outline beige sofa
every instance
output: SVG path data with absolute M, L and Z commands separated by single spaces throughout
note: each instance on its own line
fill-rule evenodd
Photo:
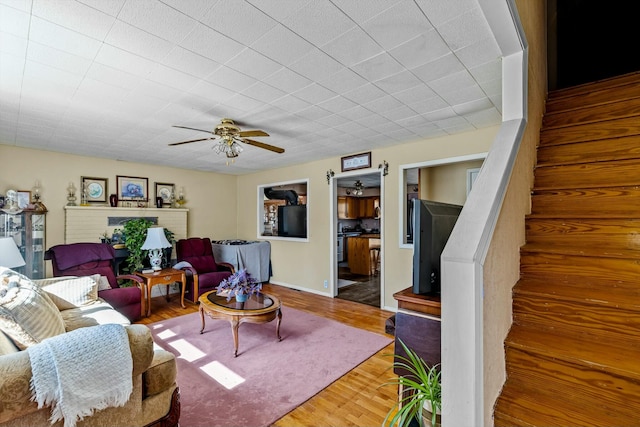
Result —
M 44 339 L 79 328 L 112 323 L 123 324 L 126 330 L 133 362 L 133 391 L 127 403 L 121 407 L 109 407 L 77 422 L 77 426 L 177 426 L 180 412 L 179 391 L 176 382 L 176 362 L 173 354 L 159 348 L 153 342 L 150 331 L 145 325 L 130 325 L 128 320 L 105 302 L 97 297 L 97 278 L 59 278 L 30 281 L 32 285 L 27 284 L 23 275 L 19 280 L 20 291 L 16 291 L 15 278 L 8 269 L 0 267 L 0 426 L 50 426 L 51 407 L 46 406 L 40 409 L 32 399 L 30 381 L 32 374 L 29 353 L 26 349 L 31 345 L 36 345 Z M 101 371 L 100 366 L 95 367 L 96 382 L 100 379 Z M 26 313 L 20 313 L 24 307 L 30 307 Z M 62 426 L 63 422 L 58 421 L 54 426 Z M 13 280 L 13 288 L 6 285 Z

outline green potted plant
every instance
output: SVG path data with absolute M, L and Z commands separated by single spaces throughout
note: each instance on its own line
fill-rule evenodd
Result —
M 382 385 L 397 385 L 402 386 L 404 393 L 400 400 L 388 413 L 383 422 L 383 426 L 387 425 L 392 426 L 396 424 L 400 427 L 408 426 L 413 419 L 417 419 L 420 425 L 433 427 L 440 426 L 441 392 L 441 373 L 439 364 L 430 366 L 411 349 L 406 346 L 402 340 L 398 340 L 407 356 L 394 355 L 396 359 L 392 366 L 407 372 L 395 379 Z
M 147 251 L 141 249 L 145 241 L 148 228 L 154 225 L 153 222 L 145 218 L 137 218 L 129 220 L 125 223 L 123 228 L 124 240 L 125 245 L 129 253 L 124 270 L 131 274 L 144 268 L 144 262 L 147 256 Z M 174 233 L 165 228 L 164 233 L 170 243 L 175 243 Z M 166 250 L 163 256 L 163 262 L 168 262 L 170 258 L 170 247 L 167 255 Z
M 261 282 L 254 278 L 243 268 L 229 276 L 220 283 L 217 288 L 217 293 L 220 295 L 226 295 L 228 301 L 235 296 L 237 302 L 244 302 L 252 293 L 258 293 L 261 289 Z

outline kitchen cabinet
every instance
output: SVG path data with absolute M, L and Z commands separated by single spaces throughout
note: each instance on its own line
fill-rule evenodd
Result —
M 341 196 L 338 199 L 338 219 L 355 219 L 359 218 L 359 202 L 358 198 Z
M 379 235 L 364 235 L 366 236 L 349 237 L 347 241 L 348 265 L 351 273 L 363 275 L 371 275 L 375 269 L 372 269 L 373 263 L 371 256 L 370 248 L 376 245 L 380 247 L 380 239 Z
M 379 197 L 365 197 L 363 198 L 359 198 L 359 218 L 378 218 L 377 212 L 380 210 L 375 208 L 379 208 Z
M 13 237 L 26 263 L 24 267 L 14 269 L 32 279 L 41 279 L 45 277 L 45 266 L 44 262 L 45 240 L 46 231 L 45 224 L 45 212 L 25 210 L 17 214 L 11 214 L 0 211 L 0 236 L 7 237 Z
M 338 199 L 338 219 L 353 219 L 378 218 L 378 216 L 380 201 L 379 196 L 371 197 L 354 197 L 340 196 Z

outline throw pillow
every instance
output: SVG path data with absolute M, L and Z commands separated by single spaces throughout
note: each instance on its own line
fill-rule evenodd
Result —
M 74 308 L 93 303 L 98 299 L 98 284 L 93 276 L 84 276 L 82 277 L 71 277 L 45 284 L 42 288 L 48 295 L 59 310 L 65 310 Z
M 112 288 L 107 278 L 108 277 L 103 276 L 99 274 L 95 274 L 91 276 L 98 284 L 98 291 L 106 290 L 108 289 L 112 289 Z
M 65 327 L 60 312 L 44 291 L 25 276 L 5 267 L 0 267 L 0 330 L 7 334 L 21 350 L 38 343 L 47 338 L 61 334 L 65 332 Z

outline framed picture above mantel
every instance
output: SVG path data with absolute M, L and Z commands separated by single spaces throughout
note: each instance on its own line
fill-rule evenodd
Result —
M 117 182 L 117 194 L 119 200 L 130 201 L 142 201 L 146 202 L 148 199 L 148 178 L 141 177 L 123 176 L 116 176 Z

